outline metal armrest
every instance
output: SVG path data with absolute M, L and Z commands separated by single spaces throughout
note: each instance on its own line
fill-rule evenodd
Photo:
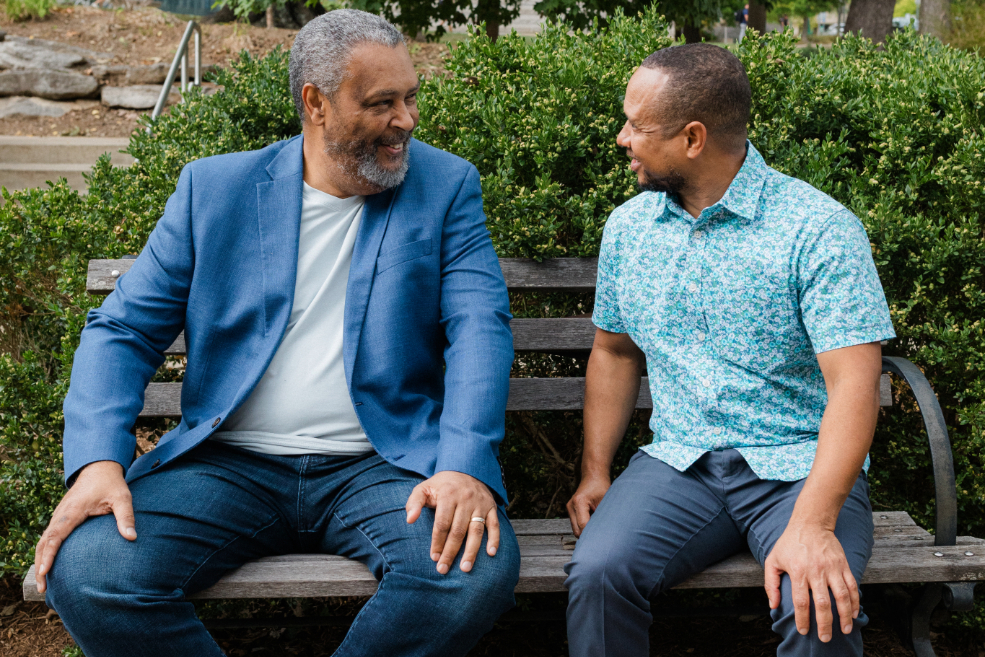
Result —
M 929 440 L 935 485 L 935 545 L 955 545 L 957 532 L 956 510 L 957 506 L 955 477 L 952 452 L 944 416 L 937 397 L 923 373 L 908 359 L 897 357 L 883 357 L 882 372 L 895 374 L 903 379 L 912 390 L 925 424 Z

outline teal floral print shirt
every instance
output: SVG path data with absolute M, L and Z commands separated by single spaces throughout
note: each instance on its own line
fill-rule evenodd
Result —
M 643 192 L 615 210 L 605 226 L 599 260 L 594 323 L 603 330 L 628 334 L 645 354 L 653 410 L 650 422 L 654 440 L 642 450 L 683 472 L 708 451 L 736 448 L 761 480 L 797 481 L 810 473 L 827 396 L 816 353 L 895 337 L 884 293 L 874 265 L 868 238 L 860 221 L 841 204 L 806 183 L 772 170 L 748 142 L 746 160 L 721 200 L 694 218 L 664 193 Z

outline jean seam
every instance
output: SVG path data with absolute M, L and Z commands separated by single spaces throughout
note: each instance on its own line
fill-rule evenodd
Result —
M 393 569 L 389 563 L 385 555 L 371 538 L 357 525 L 350 525 L 344 521 L 337 511 L 333 513 L 334 517 L 346 528 L 353 529 L 361 534 L 379 555 L 385 566 L 387 571 L 392 571 Z M 382 582 L 382 576 L 380 581 Z
M 234 536 L 232 539 L 215 550 L 204 560 L 198 566 L 186 579 L 179 588 L 183 593 L 188 584 L 203 567 L 208 564 L 213 557 L 227 548 L 241 538 L 241 536 Z M 275 514 L 270 521 L 265 525 L 257 529 L 254 533 L 250 535 L 250 538 L 254 538 L 262 532 L 274 525 L 278 519 Z
M 339 655 L 350 641 L 350 638 L 355 634 L 354 630 L 361 620 L 362 612 L 373 602 L 373 598 L 376 598 L 384 588 L 385 582 L 384 578 L 381 578 L 376 592 L 373 597 L 363 607 L 359 614 L 355 618 L 351 624 L 342 642 L 335 651 L 334 655 Z M 338 518 L 337 513 L 336 516 Z
M 299 470 L 298 478 L 297 510 L 296 508 L 297 518 L 297 527 L 299 534 L 303 532 L 305 525 L 303 521 L 304 503 L 304 480 L 309 458 L 306 454 L 302 458 Z

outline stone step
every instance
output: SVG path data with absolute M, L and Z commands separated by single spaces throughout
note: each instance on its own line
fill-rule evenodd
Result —
M 125 138 L 73 137 L 38 137 L 0 136 L 0 168 L 12 164 L 51 164 L 53 170 L 60 170 L 61 165 L 87 165 L 86 168 L 91 167 L 102 153 L 110 152 L 113 165 L 126 166 L 132 163 L 133 159 L 130 155 L 118 152 L 127 147 L 129 140 Z M 10 188 L 5 179 L 0 179 L 0 183 Z
M 87 188 L 83 175 L 91 169 L 92 164 L 33 164 L 0 162 L 0 185 L 10 191 L 26 189 L 36 187 L 46 187 L 46 181 L 54 181 L 64 177 L 72 188 L 83 191 Z

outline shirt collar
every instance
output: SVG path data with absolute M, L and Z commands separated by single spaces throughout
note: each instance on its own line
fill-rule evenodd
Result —
M 705 209 L 697 221 L 676 202 L 665 194 L 660 194 L 660 200 L 657 207 L 657 217 L 667 213 L 691 223 L 698 221 L 706 221 L 717 215 L 723 210 L 747 219 L 754 219 L 763 187 L 767 176 L 768 167 L 758 150 L 747 140 L 747 153 L 743 164 L 723 196 L 717 203 Z

